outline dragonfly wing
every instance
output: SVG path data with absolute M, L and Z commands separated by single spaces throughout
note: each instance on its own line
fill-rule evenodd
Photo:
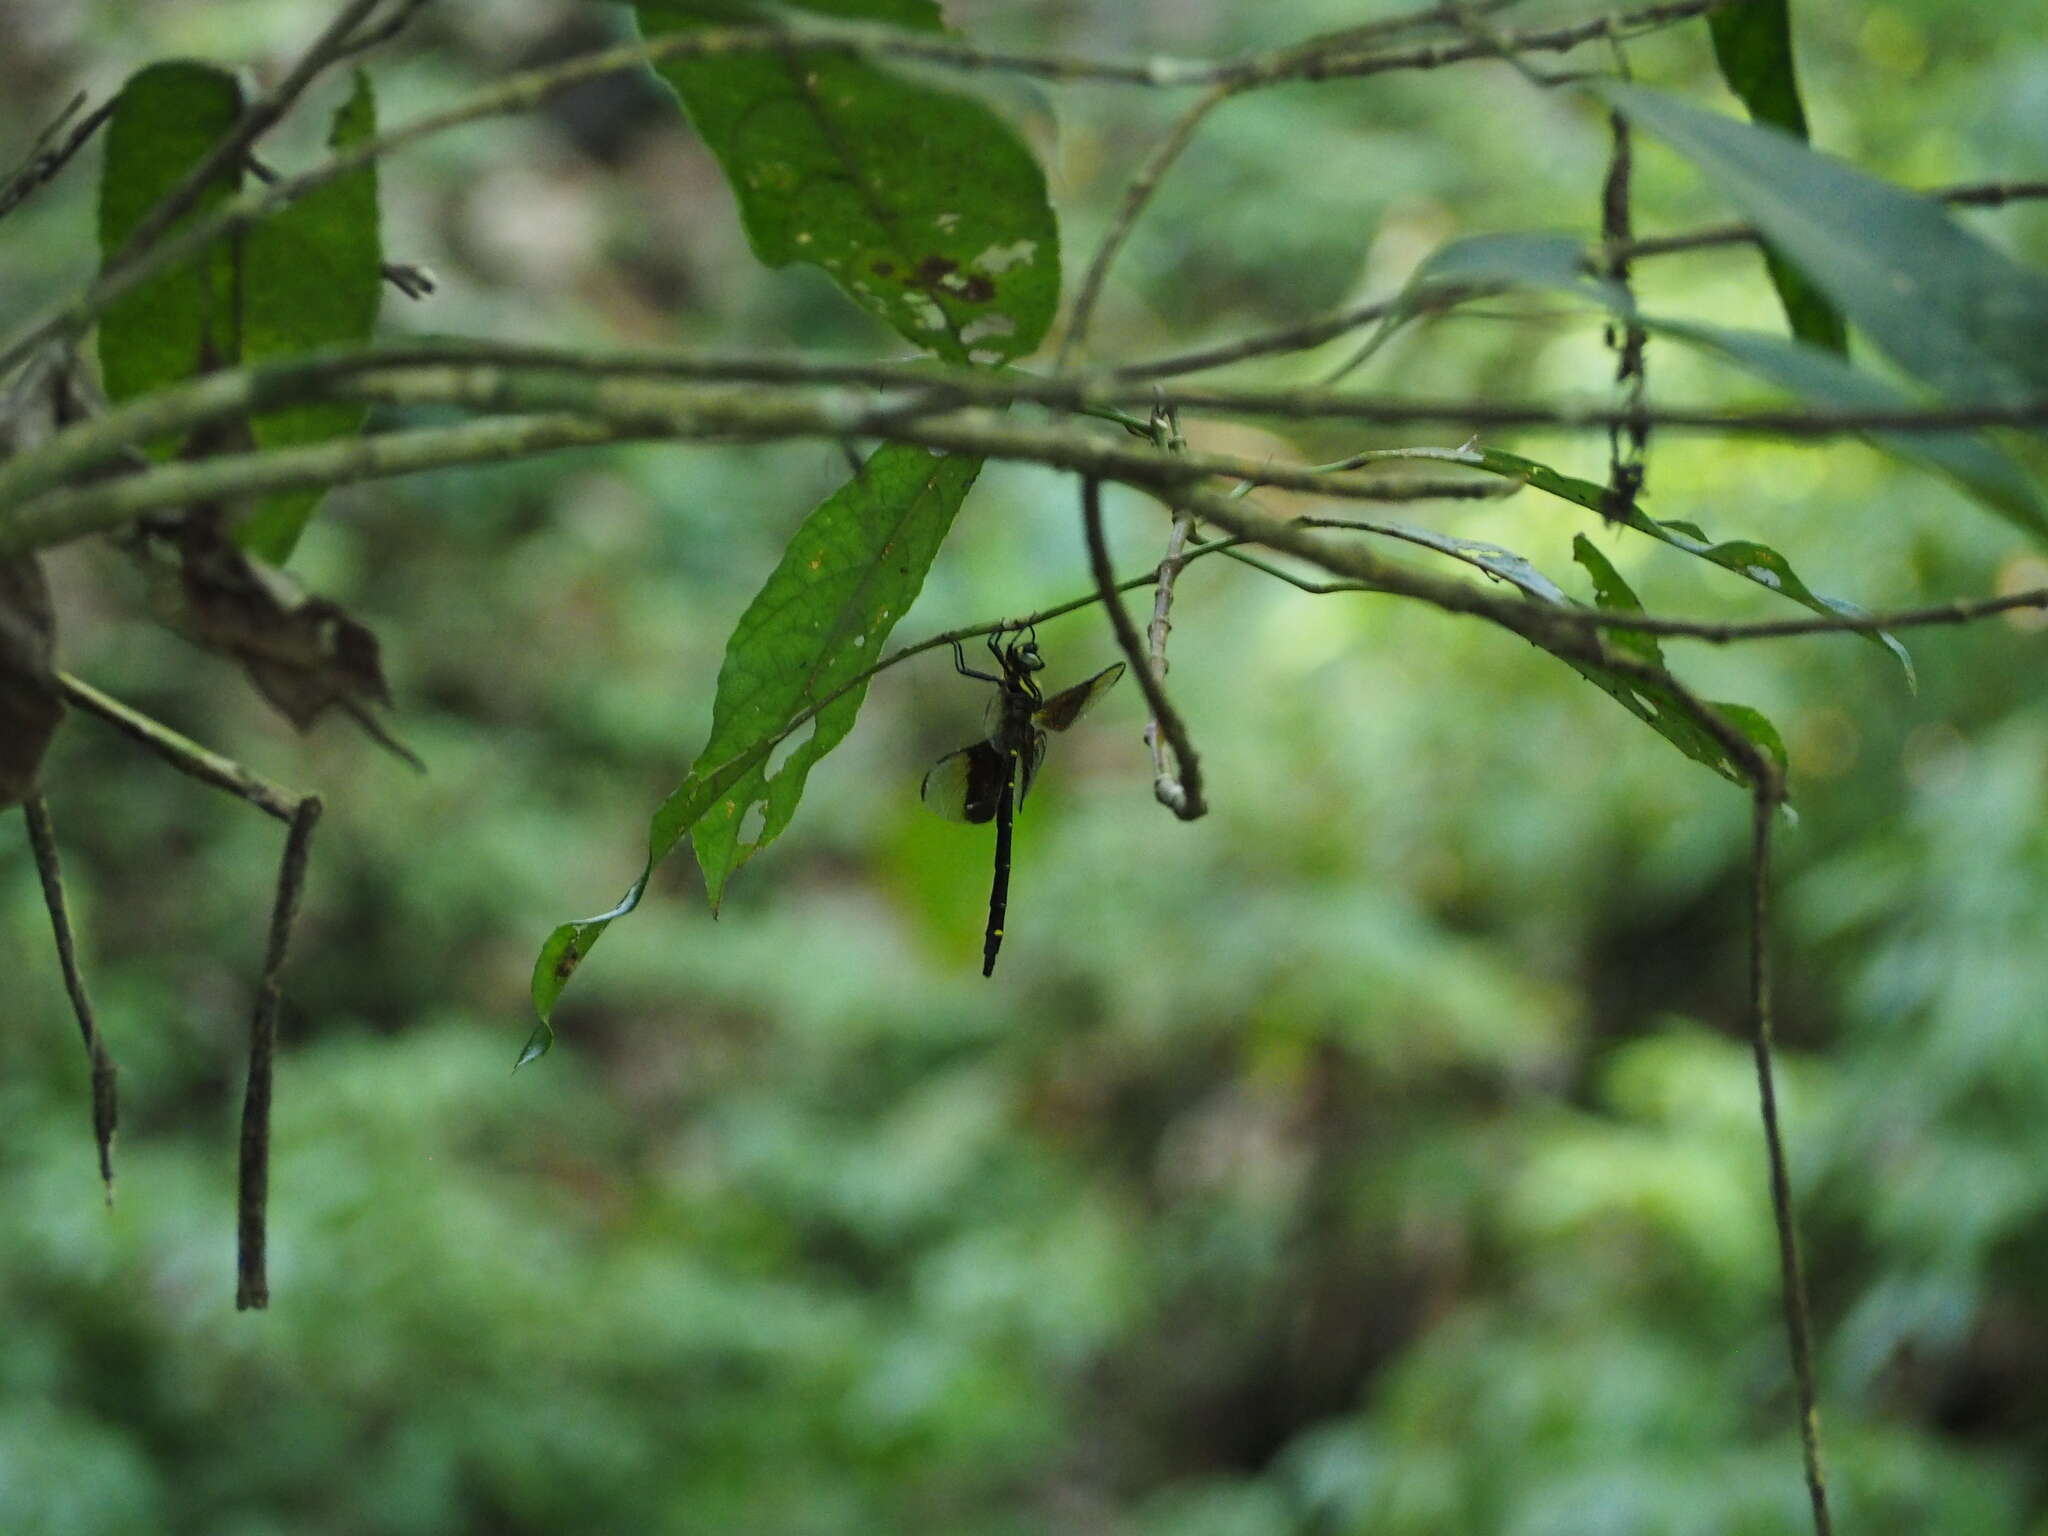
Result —
M 1085 713 L 1124 675 L 1125 663 L 1118 662 L 1047 700 L 1032 716 L 1036 724 L 1050 730 L 1066 731 Z
M 1005 774 L 1004 757 L 991 745 L 983 740 L 942 757 L 924 776 L 921 794 L 924 804 L 935 813 L 950 820 L 974 824 L 989 823 L 995 816 Z

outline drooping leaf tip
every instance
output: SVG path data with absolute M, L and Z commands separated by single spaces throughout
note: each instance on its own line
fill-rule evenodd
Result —
M 514 1073 L 545 1055 L 551 1050 L 554 1043 L 554 1033 L 550 1025 L 544 1020 L 537 1024 L 520 1051 L 512 1069 Z

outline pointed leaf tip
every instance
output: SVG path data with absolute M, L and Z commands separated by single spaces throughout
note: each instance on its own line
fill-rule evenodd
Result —
M 530 1063 L 539 1059 L 550 1051 L 554 1042 L 554 1032 L 547 1022 L 539 1022 L 534 1028 L 514 1063 L 514 1073 Z

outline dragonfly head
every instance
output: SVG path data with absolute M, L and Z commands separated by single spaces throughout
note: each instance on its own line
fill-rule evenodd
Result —
M 1028 630 L 999 650 L 992 636 L 989 649 L 996 652 L 1005 672 L 1010 675 L 1031 674 L 1044 670 L 1045 662 L 1036 644 L 1034 632 Z

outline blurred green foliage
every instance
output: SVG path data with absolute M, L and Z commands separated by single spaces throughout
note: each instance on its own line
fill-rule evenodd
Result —
M 1360 597 L 1309 598 L 1217 560 L 1188 572 L 1175 615 L 1174 684 L 1204 752 L 1214 814 L 1184 828 L 1153 804 L 1130 690 L 1064 741 L 1021 824 L 1010 936 L 994 983 L 976 975 L 987 844 L 919 812 L 917 774 L 978 721 L 982 700 L 938 654 L 877 682 L 854 735 L 812 775 L 803 815 L 711 920 L 681 867 L 579 977 L 550 1060 L 511 1079 L 534 944 L 563 914 L 603 907 L 639 867 L 646 817 L 703 743 L 723 640 L 803 514 L 845 476 L 823 447 L 634 449 L 362 488 L 337 496 L 301 545 L 304 576 L 378 627 L 422 780 L 337 726 L 295 740 L 230 672 L 146 626 L 121 563 L 93 548 L 54 559 L 67 667 L 329 804 L 293 964 L 277 1105 L 270 1313 L 232 1311 L 232 1115 L 278 831 L 74 718 L 47 775 L 125 1103 L 118 1205 L 100 1206 L 81 1061 L 22 846 L 0 839 L 0 958 L 16 981 L 0 1042 L 0 1530 L 45 1533 L 503 1532 L 1774 1533 L 1805 1529 L 1742 998 L 1744 797 L 1686 764 L 1559 664 L 1481 627 Z M 2048 948 L 2048 705 L 2030 673 L 2039 631 L 2001 622 L 1911 638 L 1922 687 L 1849 638 L 1670 653 L 1703 692 L 1763 706 L 1786 732 L 1800 820 L 1784 834 L 1777 953 L 1792 1152 L 1821 1332 L 1825 1425 L 1844 1530 L 2041 1531 L 2048 1429 Z M 1390 287 L 1450 233 L 1593 226 L 1606 129 L 1596 114 L 1479 67 L 1260 95 L 1223 108 L 1146 219 L 1092 338 L 1097 357 L 1191 345 Z M 515 337 L 888 352 L 896 343 L 815 275 L 755 266 L 713 165 L 655 93 L 626 84 L 429 142 L 383 168 L 386 252 L 436 268 L 442 293 L 386 325 Z M 1779 547 L 1817 588 L 1875 606 L 2043 580 L 2038 555 L 1949 488 L 1851 444 L 1799 449 L 1665 436 L 1651 447 L 1650 510 Z M 1907 1 L 1794 10 L 1815 143 L 1909 183 L 2042 173 L 2048 56 L 2022 12 Z M 19 144 L 73 91 L 168 55 L 244 64 L 301 43 L 320 12 L 301 0 L 142 8 L 26 0 L 0 72 L 0 133 Z M 1022 611 L 1086 585 L 1069 486 L 1032 471 L 989 469 L 901 634 Z M 610 36 L 617 12 L 541 1 L 425 10 L 409 42 L 367 62 L 392 123 L 495 73 Z M 1404 334 L 1363 381 L 1420 391 L 1583 392 L 1612 371 L 1592 320 L 1528 324 L 1523 306 Z M 1285 41 L 1355 7 L 965 7 L 954 21 L 989 42 L 1175 55 Z M 1569 582 L 1571 536 L 1589 531 L 1653 610 L 1775 616 L 1768 593 L 1528 493 L 1436 514 L 1445 530 L 1510 545 Z M 1048 170 L 1069 251 L 1086 251 L 1173 101 L 1093 89 L 1059 96 Z M 0 276 L 8 328 L 90 271 L 93 162 L 84 161 L 8 220 Z M 1727 325 L 1781 323 L 1754 251 L 1643 264 L 1645 306 Z M 1639 77 L 1726 107 L 1699 24 L 1631 48 Z M 1650 233 L 1725 215 L 1669 155 L 1643 151 L 1638 226 Z M 1411 438 L 1192 424 L 1197 445 L 1328 457 Z M 1712 360 L 1652 343 L 1651 384 L 1667 399 L 1746 397 Z M 1109 660 L 1100 621 L 1081 614 L 1041 634 L 1056 677 Z M 1605 443 L 1532 432 L 1496 443 L 1597 478 Z M 1964 214 L 2034 266 L 2048 259 L 2048 214 Z M 1110 498 L 1125 567 L 1158 558 L 1155 509 Z M 316 152 L 336 83 L 274 147 L 283 169 Z M 1305 381 L 1344 352 L 1246 369 Z

